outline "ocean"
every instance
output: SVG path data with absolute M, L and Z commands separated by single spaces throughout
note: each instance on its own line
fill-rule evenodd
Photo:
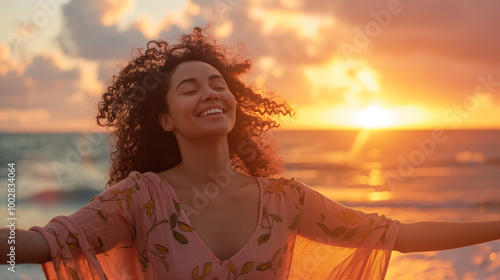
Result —
M 378 213 L 405 222 L 424 220 L 453 220 L 468 221 L 500 218 L 500 130 L 371 130 L 349 131 L 284 131 L 274 132 L 286 170 L 281 174 L 286 177 L 293 177 L 314 188 L 336 201 L 361 210 Z M 1 207 L 5 209 L 0 216 L 7 222 L 7 195 L 8 163 L 15 163 L 16 188 L 17 194 L 16 209 L 17 227 L 26 229 L 34 225 L 43 226 L 54 216 L 70 214 L 86 204 L 92 197 L 104 190 L 109 160 L 108 140 L 105 134 L 99 133 L 0 134 L 0 175 Z M 436 252 L 404 254 L 394 252 L 386 279 L 500 279 L 500 240 L 459 249 Z M 0 279 L 45 279 L 39 265 L 26 264 L 16 266 L 16 273 L 9 272 L 6 265 L 0 267 Z

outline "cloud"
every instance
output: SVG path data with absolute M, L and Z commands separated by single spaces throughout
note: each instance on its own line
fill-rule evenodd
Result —
M 0 109 L 0 131 L 5 132 L 58 132 L 63 131 L 80 132 L 84 131 L 97 130 L 94 119 L 90 118 L 82 118 L 82 116 L 76 115 L 72 115 L 67 113 L 62 117 L 58 114 L 45 108 L 32 108 L 30 109 Z
M 99 19 L 103 26 L 109 26 L 116 25 L 123 17 L 131 12 L 135 7 L 135 0 L 101 0 L 99 1 L 94 1 L 89 4 L 94 6 L 96 11 L 98 11 L 99 15 Z
M 114 59 L 128 57 L 132 48 L 139 45 L 143 45 L 146 40 L 141 31 L 134 28 L 130 28 L 122 31 L 116 25 L 104 26 L 101 20 L 103 13 L 97 6 L 87 1 L 72 1 L 63 7 L 65 19 L 65 26 L 58 39 L 59 43 L 64 51 L 68 54 L 79 57 L 92 60 L 101 59 Z M 114 22 L 110 19 L 108 23 Z
M 76 68 L 66 68 L 50 55 L 50 49 L 41 56 L 37 54 L 28 65 L 10 59 L 8 51 L 0 43 L 0 79 L 2 103 L 0 109 L 13 108 L 24 109 L 47 108 L 52 118 L 72 114 L 87 118 L 95 104 L 88 92 L 102 86 L 98 81 L 108 83 L 130 57 L 133 47 L 144 47 L 149 39 L 159 37 L 175 44 L 179 34 L 187 33 L 195 26 L 205 26 L 210 22 L 219 41 L 234 46 L 235 54 L 250 57 L 254 68 L 248 79 L 292 102 L 311 109 L 344 106 L 351 97 L 358 101 L 384 98 L 390 106 L 402 106 L 406 104 L 420 104 L 437 112 L 446 110 L 472 93 L 478 84 L 478 76 L 493 74 L 493 81 L 500 82 L 499 63 L 500 36 L 497 35 L 500 27 L 500 2 L 487 0 L 478 5 L 467 0 L 423 1 L 396 0 L 350 1 L 265 1 L 261 0 L 233 1 L 228 0 L 198 1 L 185 0 L 169 4 L 162 17 L 159 11 L 149 14 L 148 10 L 160 7 L 145 7 L 143 2 L 128 0 L 70 1 L 61 8 L 66 22 L 62 33 L 58 35 L 57 42 L 66 56 L 79 63 L 70 64 Z M 499 88 L 484 104 L 490 110 L 500 110 Z M 348 43 L 357 49 L 347 61 L 344 48 Z M 247 46 L 246 54 L 239 49 L 239 41 Z M 373 74 L 371 78 L 363 74 L 367 68 Z M 377 84 L 377 90 L 369 91 L 372 84 Z M 483 116 L 483 112 L 476 112 L 474 118 Z M 95 83 L 92 89 L 83 85 Z M 397 9 L 396 13 L 387 11 Z
M 0 98 L 3 102 L 0 102 L 0 108 L 20 108 L 25 107 L 31 98 L 28 92 L 28 88 L 25 81 L 22 76 L 17 73 L 13 71 L 10 71 L 5 74 L 0 76 L 0 83 L 1 87 L 0 94 Z
M 33 62 L 27 67 L 25 73 L 24 73 L 26 77 L 30 77 L 37 80 L 41 81 L 72 80 L 77 80 L 79 77 L 79 73 L 77 69 L 67 70 L 62 70 L 57 67 L 52 59 L 39 56 L 39 57 L 34 58 Z
M 44 109 L 27 109 L 23 110 L 15 109 L 6 109 L 4 110 L 0 110 L 0 125 L 7 125 L 14 126 L 19 125 L 23 126 L 36 124 L 38 123 L 45 122 L 50 119 L 50 114 L 48 110 Z
M 107 0 L 102 3 L 98 0 L 92 1 L 71 1 L 63 7 L 65 19 L 65 27 L 58 40 L 65 53 L 82 58 L 94 60 L 112 60 L 128 58 L 133 48 L 145 46 L 149 39 L 157 39 L 158 35 L 164 37 L 180 30 L 187 30 L 199 22 L 196 17 L 200 12 L 199 6 L 189 0 L 184 2 L 178 9 L 165 11 L 165 15 L 159 24 L 155 23 L 151 16 L 144 14 L 140 15 L 125 27 L 122 20 L 136 2 L 129 0 Z
M 26 65 L 26 69 L 24 73 L 20 74 L 14 71 L 10 71 L 4 75 L 0 75 L 0 82 L 2 89 L 0 92 L 0 97 L 2 101 L 0 105 L 2 112 L 3 128 L 11 122 L 23 126 L 32 124 L 37 118 L 41 121 L 46 121 L 50 119 L 55 125 L 60 119 L 67 120 L 75 118 L 83 118 L 88 119 L 90 115 L 89 108 L 95 105 L 90 94 L 83 91 L 78 86 L 81 78 L 80 71 L 76 69 L 60 69 L 54 58 L 47 56 L 38 56 L 33 59 L 30 64 Z
M 9 46 L 0 43 L 0 75 L 3 75 L 7 73 L 12 70 L 14 70 L 18 67 L 18 63 L 15 61 L 11 59 L 11 55 Z
M 390 53 L 393 57 L 405 56 L 420 53 L 447 58 L 451 60 L 466 60 L 470 62 L 500 63 L 500 56 L 496 55 L 497 51 L 500 47 L 500 38 L 496 27 L 500 26 L 500 19 L 497 12 L 500 8 L 500 1 L 485 1 L 479 6 L 472 2 L 463 0 L 431 1 L 420 1 L 416 2 L 404 1 L 356 1 L 342 1 L 337 5 L 335 14 L 344 22 L 351 25 L 352 39 L 355 35 L 354 27 L 359 27 L 366 34 L 371 22 L 379 25 L 379 32 L 374 36 L 369 36 L 371 40 L 369 47 L 378 53 Z M 388 3 L 400 3 L 391 9 Z M 373 24 L 370 30 L 377 31 Z M 391 14 L 391 10 L 398 11 Z
M 452 1 L 354 1 L 326 1 L 305 3 L 286 8 L 275 2 L 250 1 L 227 11 L 225 17 L 232 22 L 234 32 L 228 39 L 245 41 L 254 60 L 262 56 L 271 56 L 276 60 L 275 64 L 284 68 L 283 75 L 288 77 L 287 81 L 277 81 L 281 79 L 267 74 L 267 83 L 278 85 L 278 91 L 288 95 L 299 96 L 311 94 L 324 97 L 328 95 L 333 103 L 337 94 L 323 87 L 315 90 L 314 86 L 308 91 L 292 89 L 283 90 L 290 81 L 304 81 L 305 72 L 296 71 L 292 74 L 293 69 L 319 69 L 317 75 L 308 74 L 307 81 L 312 86 L 315 75 L 319 79 L 321 66 L 336 58 L 346 58 L 340 47 L 343 42 L 355 45 L 356 27 L 365 32 L 368 42 L 351 57 L 355 61 L 364 61 L 369 68 L 379 74 L 379 83 L 383 97 L 399 104 L 412 101 L 445 106 L 470 94 L 477 84 L 477 76 L 481 74 L 498 73 L 500 36 L 497 36 L 500 19 L 496 14 L 500 7 L 500 1 L 487 1 L 481 8 L 466 0 Z M 298 20 L 303 15 L 305 20 L 313 16 L 317 19 L 332 17 L 331 23 L 317 25 Z M 366 35 L 365 28 L 372 28 L 374 34 Z M 310 33 L 301 33 L 302 30 L 311 30 Z M 316 36 L 304 36 L 312 33 Z M 373 30 L 378 25 L 379 30 Z

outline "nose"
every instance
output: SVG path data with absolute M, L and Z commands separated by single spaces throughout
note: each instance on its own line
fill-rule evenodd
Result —
M 204 102 L 210 100 L 219 100 L 219 96 L 217 92 L 218 91 L 216 91 L 209 87 L 205 92 L 205 93 L 202 98 L 202 99 Z

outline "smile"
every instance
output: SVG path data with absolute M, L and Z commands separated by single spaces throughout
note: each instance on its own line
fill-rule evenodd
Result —
M 214 114 L 223 113 L 223 110 L 219 108 L 212 108 L 214 109 L 210 109 L 205 111 L 198 115 L 201 117 L 208 116 L 206 115 Z

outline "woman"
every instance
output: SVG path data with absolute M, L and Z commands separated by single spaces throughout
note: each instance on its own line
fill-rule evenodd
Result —
M 78 279 L 384 279 L 392 249 L 407 252 L 450 249 L 500 238 L 500 221 L 462 223 L 458 222 L 438 222 L 400 223 L 374 213 L 365 213 L 351 209 L 328 199 L 294 179 L 270 178 L 280 171 L 275 149 L 265 141 L 261 133 L 278 126 L 274 117 L 294 114 L 289 106 L 259 94 L 242 82 L 242 75 L 250 69 L 249 61 L 240 61 L 203 34 L 203 29 L 195 28 L 192 34 L 182 36 L 179 44 L 171 46 L 163 42 L 154 41 L 115 77 L 99 105 L 98 125 L 113 127 L 117 143 L 111 154 L 112 160 L 108 189 L 71 216 L 57 216 L 45 228 L 37 227 L 17 233 L 16 249 L 17 263 L 28 262 L 42 263 L 47 279 Z

